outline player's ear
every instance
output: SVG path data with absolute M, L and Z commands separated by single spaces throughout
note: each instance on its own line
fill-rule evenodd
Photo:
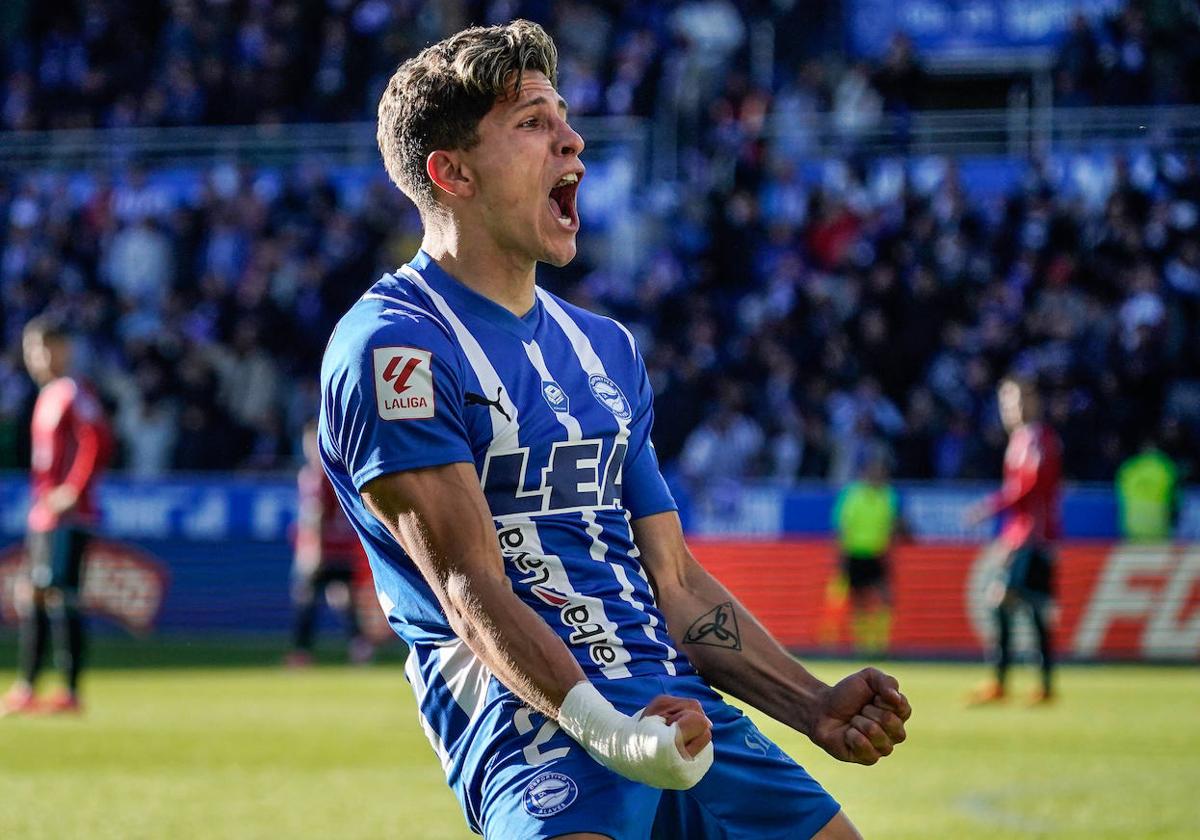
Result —
M 444 192 L 457 197 L 466 198 L 473 194 L 475 187 L 474 181 L 459 155 L 447 151 L 435 150 L 428 155 L 426 162 L 426 171 L 433 184 Z

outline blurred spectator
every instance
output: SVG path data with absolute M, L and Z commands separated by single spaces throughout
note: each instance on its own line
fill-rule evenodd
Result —
M 126 468 L 131 475 L 142 478 L 161 476 L 170 469 L 172 456 L 179 429 L 178 417 L 172 404 L 158 395 L 151 394 L 138 398 L 133 404 L 122 408 L 116 419 L 116 430 L 124 449 Z
M 729 380 L 722 380 L 719 385 L 709 417 L 688 436 L 680 457 L 680 468 L 696 499 L 715 501 L 736 494 L 739 484 L 757 472 L 764 443 L 763 431 L 757 422 L 744 412 L 742 403 L 744 398 L 740 386 Z
M 686 0 L 672 12 L 669 23 L 672 32 L 682 46 L 677 59 L 677 95 L 685 126 L 694 127 L 701 112 L 721 87 L 731 59 L 741 45 L 746 35 L 745 23 L 737 7 L 729 0 Z
M 210 349 L 210 360 L 217 375 L 218 387 L 218 398 L 225 409 L 242 425 L 266 431 L 273 425 L 278 395 L 278 365 L 264 346 L 258 325 L 248 318 L 236 323 L 229 345 L 214 344 Z
M 833 117 L 836 127 L 847 140 L 856 141 L 869 131 L 877 127 L 881 121 L 884 99 L 872 85 L 869 66 L 859 62 L 851 67 L 836 86 L 833 93 Z
M 921 93 L 925 83 L 924 73 L 917 59 L 911 39 L 902 32 L 893 37 L 879 68 L 875 71 L 871 79 L 872 85 L 880 94 L 885 112 L 903 117 L 921 106 Z
M 1085 14 L 1077 12 L 1072 19 L 1070 33 L 1060 48 L 1055 64 L 1056 96 L 1058 104 L 1067 106 L 1086 105 L 1093 101 L 1096 95 L 1100 72 L 1099 59 L 1099 49 L 1095 35 Z
M 107 248 L 107 258 L 101 268 L 103 276 L 120 299 L 136 310 L 160 311 L 166 296 L 172 273 L 172 249 L 166 236 L 156 229 L 149 218 L 138 214 L 130 225 L 119 230 L 113 237 Z
M 780 88 L 774 99 L 772 108 L 776 125 L 782 134 L 771 151 L 776 159 L 797 159 L 811 152 L 820 115 L 829 111 L 831 102 L 827 87 L 825 66 L 818 59 L 805 62 L 792 79 Z
M 711 416 L 689 435 L 681 455 L 681 465 L 685 474 L 699 483 L 726 480 L 737 481 L 753 474 L 763 443 L 763 432 L 756 422 L 742 411 L 740 406 L 741 396 L 735 384 L 724 382 Z

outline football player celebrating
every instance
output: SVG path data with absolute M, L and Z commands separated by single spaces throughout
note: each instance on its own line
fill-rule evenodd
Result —
M 575 255 L 584 140 L 568 124 L 566 104 L 555 91 L 557 49 L 540 26 L 517 20 L 509 25 L 465 30 L 400 65 L 379 102 L 378 140 L 389 175 L 421 212 L 426 234 L 412 262 L 378 280 L 340 321 L 328 346 L 322 367 L 321 455 L 335 490 L 367 550 L 380 603 L 410 651 L 406 671 L 418 699 L 421 720 L 473 831 L 496 838 L 752 837 L 857 838 L 857 832 L 829 794 L 713 689 L 726 691 L 805 734 L 838 759 L 872 765 L 902 741 L 910 707 L 893 678 L 869 667 L 829 687 L 808 672 L 690 554 L 651 443 L 652 393 L 636 342 L 622 325 L 568 304 L 536 286 L 535 264 L 566 265 Z

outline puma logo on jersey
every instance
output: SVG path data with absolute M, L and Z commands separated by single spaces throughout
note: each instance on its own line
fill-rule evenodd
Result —
M 486 406 L 494 408 L 508 421 L 511 422 L 511 417 L 500 402 L 500 398 L 503 392 L 503 387 L 499 387 L 497 391 L 496 399 L 490 400 L 482 395 L 471 392 L 465 392 L 464 396 L 466 405 L 473 405 Z

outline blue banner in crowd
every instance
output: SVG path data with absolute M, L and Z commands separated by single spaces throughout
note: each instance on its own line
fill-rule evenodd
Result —
M 90 559 L 85 598 L 93 612 L 128 626 L 135 607 L 149 599 L 156 602 L 148 628 L 162 632 L 283 632 L 291 622 L 289 591 L 292 556 L 289 538 L 299 504 L 294 478 L 203 477 L 194 475 L 149 481 L 110 476 L 99 487 L 98 500 L 102 513 L 102 550 Z M 24 533 L 28 501 L 28 482 L 24 476 L 11 475 L 0 478 L 0 532 L 6 553 L 15 550 Z M 0 602 L 0 623 L 9 616 Z M 128 558 L 130 553 L 142 558 L 139 565 Z
M 138 480 L 116 476 L 105 479 L 99 489 L 98 500 L 102 513 L 104 535 L 126 540 L 164 540 L 173 539 L 197 542 L 228 540 L 247 540 L 259 542 L 285 541 L 296 516 L 297 494 L 295 479 L 288 477 L 275 478 L 207 477 L 191 476 L 149 480 Z M 28 505 L 28 484 L 24 477 L 8 476 L 0 479 L 0 533 L 13 538 L 23 533 Z
M 864 57 L 877 58 L 885 52 L 889 42 L 896 33 L 906 33 L 912 40 L 918 54 L 927 59 L 978 59 L 1005 53 L 1009 54 L 1053 49 L 1064 39 L 1076 14 L 1081 12 L 1093 21 L 1124 7 L 1124 0 L 849 0 L 846 6 L 847 28 L 851 51 Z
M 186 476 L 149 481 L 110 476 L 101 486 L 99 496 L 103 517 L 102 535 L 113 539 L 169 545 L 173 541 L 184 543 L 287 543 L 297 512 L 296 484 L 290 477 L 264 478 Z M 789 536 L 819 536 L 828 534 L 836 490 L 820 483 L 789 488 L 767 485 L 746 485 L 735 493 L 724 493 L 720 501 L 704 504 L 686 499 L 680 488 L 674 488 L 692 533 L 754 535 L 770 538 Z M 988 529 L 968 530 L 961 525 L 964 510 L 994 486 L 946 485 L 902 482 L 899 486 L 906 519 L 917 538 L 935 540 L 987 539 Z M 1070 487 L 1065 493 L 1063 507 L 1065 536 L 1072 538 L 1117 538 L 1116 501 L 1113 492 L 1103 485 Z M 0 478 L 0 535 L 14 540 L 23 534 L 28 502 L 26 478 L 12 474 Z M 1200 540 L 1200 490 L 1184 493 L 1178 537 L 1189 540 Z
M 719 498 L 691 499 L 678 485 L 672 485 L 689 533 L 704 536 L 731 536 L 769 539 L 829 536 L 836 491 L 820 483 L 797 487 L 747 486 L 737 493 L 723 492 Z M 921 541 L 985 541 L 993 535 L 997 522 L 969 529 L 962 523 L 967 509 L 987 493 L 996 489 L 995 485 L 948 485 L 900 483 L 898 487 L 903 515 L 915 538 Z M 1065 491 L 1063 501 L 1064 536 L 1071 539 L 1119 539 L 1116 497 L 1110 488 L 1099 485 L 1070 487 Z M 1200 541 L 1200 490 L 1183 493 L 1176 537 L 1181 540 Z

